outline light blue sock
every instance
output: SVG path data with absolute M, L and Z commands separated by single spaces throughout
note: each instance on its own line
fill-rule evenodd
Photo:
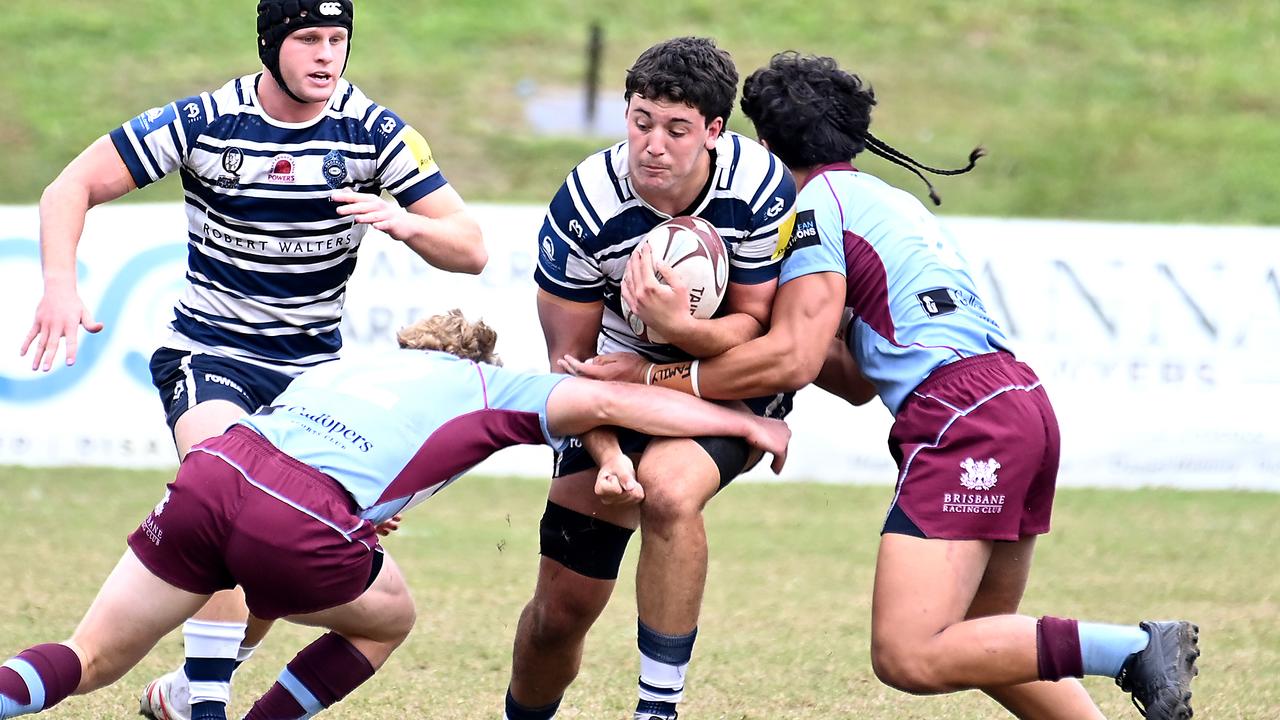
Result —
M 1147 645 L 1149 640 L 1148 632 L 1137 626 L 1127 626 L 1080 622 L 1078 626 L 1083 664 L 1083 670 L 1086 675 L 1100 675 L 1114 678 L 1118 676 L 1125 661 L 1131 654 L 1142 651 Z

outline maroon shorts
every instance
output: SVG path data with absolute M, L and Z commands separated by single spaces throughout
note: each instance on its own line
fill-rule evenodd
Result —
M 979 539 L 1010 541 L 1048 532 L 1058 469 L 1060 446 L 1059 429 L 1051 404 L 1034 371 L 1007 353 L 995 353 L 964 359 L 935 370 L 903 403 L 891 431 L 888 443 L 899 469 L 897 489 L 885 531 L 895 532 L 892 521 L 897 513 L 903 513 L 924 537 L 956 540 Z
M 378 544 L 374 526 L 356 516 L 354 501 L 335 480 L 281 452 L 261 436 L 244 426 L 235 426 L 225 434 L 197 445 L 186 457 L 165 496 L 127 542 L 149 571 L 178 588 L 202 595 L 241 585 L 251 612 L 264 620 L 314 612 L 347 603 L 360 596 L 368 584 Z

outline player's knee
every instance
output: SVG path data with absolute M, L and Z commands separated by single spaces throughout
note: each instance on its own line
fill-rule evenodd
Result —
M 641 507 L 642 524 L 649 528 L 656 524 L 671 524 L 698 521 L 707 502 L 712 494 L 704 491 L 697 483 L 682 482 L 683 478 L 670 477 L 657 480 L 645 485 L 645 500 Z
M 549 501 L 540 524 L 540 551 L 543 556 L 558 563 L 583 578 L 611 583 L 616 580 L 625 550 L 633 531 L 578 512 Z M 538 593 L 543 593 L 545 585 L 559 585 L 569 590 L 579 585 L 592 586 L 591 582 L 577 583 L 566 579 L 556 583 L 539 583 Z
M 380 641 L 398 645 L 406 639 L 416 624 L 416 607 L 410 595 L 406 591 L 388 610 L 382 624 L 382 631 L 383 637 Z
M 872 650 L 872 667 L 877 678 L 886 685 L 903 692 L 919 695 L 930 694 L 947 691 L 939 686 L 936 677 L 931 671 L 932 665 L 924 654 L 899 643 L 877 641 L 873 639 Z

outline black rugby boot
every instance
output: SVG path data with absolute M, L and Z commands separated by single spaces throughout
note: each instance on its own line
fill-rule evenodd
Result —
M 1186 621 L 1168 621 L 1164 622 L 1144 621 L 1139 626 L 1148 632 L 1150 639 L 1146 649 L 1128 656 L 1115 682 L 1121 689 L 1132 694 L 1132 700 L 1142 716 L 1151 720 L 1186 720 L 1192 717 L 1190 684 L 1198 672 L 1196 661 L 1200 654 L 1198 646 L 1198 626 Z

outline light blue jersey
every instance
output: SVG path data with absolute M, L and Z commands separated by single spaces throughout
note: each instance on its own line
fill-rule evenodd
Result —
M 430 497 L 498 449 L 519 444 L 546 444 L 562 451 L 569 441 L 549 433 L 546 416 L 547 400 L 554 387 L 569 376 L 521 373 L 457 358 L 451 354 L 400 349 L 357 360 L 340 360 L 311 369 L 294 380 L 272 405 L 241 421 L 288 455 L 334 478 L 349 492 L 359 506 L 361 517 L 377 523 Z
M 849 346 L 865 377 L 875 385 L 884 404 L 896 415 L 907 395 L 938 367 L 972 356 L 1011 349 L 1005 335 L 983 306 L 967 265 L 937 218 L 912 196 L 844 163 L 818 168 L 797 196 L 795 225 L 791 229 L 780 279 L 782 284 L 811 273 L 836 271 L 847 278 L 845 305 L 855 313 L 849 336 Z
M 392 111 L 370 100 L 356 87 L 341 79 L 325 110 L 308 123 L 284 123 L 267 115 L 256 96 L 260 74 L 234 79 L 221 88 L 149 110 L 109 133 L 136 185 L 141 188 L 175 171 L 181 176 L 188 219 L 188 287 L 176 306 L 168 348 L 232 358 L 294 376 L 311 366 L 335 359 L 341 344 L 340 325 L 347 281 L 354 269 L 359 246 L 369 227 L 339 214 L 331 195 L 338 188 L 376 194 L 385 190 L 406 207 L 447 184 L 424 138 Z

